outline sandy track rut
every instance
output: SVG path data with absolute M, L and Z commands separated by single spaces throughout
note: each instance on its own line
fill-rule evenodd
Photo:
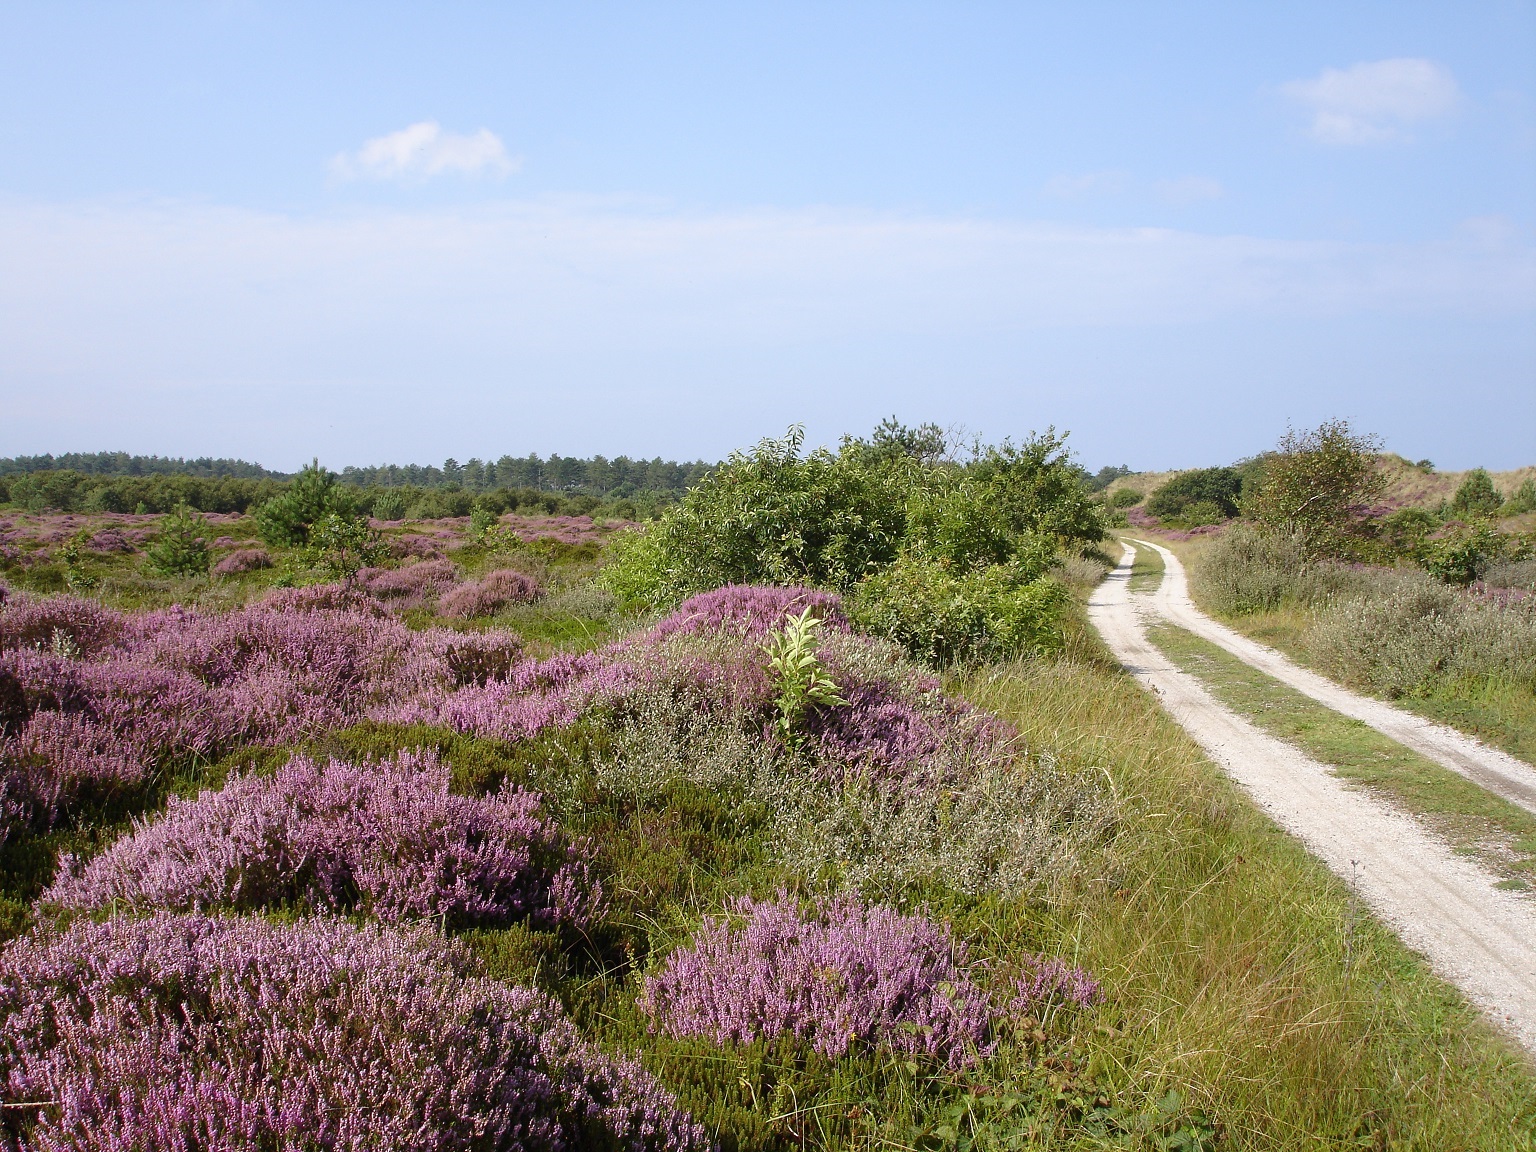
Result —
M 1195 678 L 1182 671 L 1148 641 L 1128 584 L 1135 548 L 1127 547 L 1125 557 L 1089 600 L 1089 618 L 1126 669 L 1159 696 L 1164 707 L 1226 772 L 1245 788 L 1262 809 L 1349 883 L 1368 906 L 1496 1023 L 1536 1056 L 1536 909 L 1518 897 L 1494 888 L 1497 878 L 1435 838 L 1408 817 L 1343 784 L 1329 768 L 1266 733 L 1221 705 Z

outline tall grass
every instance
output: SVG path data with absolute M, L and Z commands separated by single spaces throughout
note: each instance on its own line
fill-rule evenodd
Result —
M 975 678 L 967 687 L 969 698 L 1015 723 L 1032 746 L 1053 747 L 1066 764 L 1098 766 L 1113 781 L 1124 815 L 1112 866 L 1101 875 L 1083 876 L 1076 890 L 1052 910 L 1056 950 L 1101 973 L 1122 1013 L 1117 1022 L 1089 1037 L 1083 1057 L 1122 1090 L 1180 1091 L 1187 1105 L 1219 1120 L 1232 1147 L 1256 1149 L 1370 1148 L 1525 1149 L 1536 1147 L 1536 1083 L 1530 1066 L 1357 904 L 1343 885 L 1254 808 L 1142 691 L 1106 660 L 1087 659 L 1012 668 Z

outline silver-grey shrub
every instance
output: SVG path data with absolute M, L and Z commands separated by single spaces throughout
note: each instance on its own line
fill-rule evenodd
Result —
M 1422 573 L 1404 570 L 1374 573 L 1372 594 L 1342 598 L 1321 609 L 1307 642 L 1325 673 L 1391 696 L 1426 694 L 1442 680 L 1493 678 L 1536 687 L 1536 599 L 1498 602 L 1445 585 Z
M 1367 590 L 1369 578 L 1359 570 L 1339 563 L 1308 563 L 1300 535 L 1264 533 L 1239 524 L 1214 540 L 1191 576 L 1193 590 L 1200 601 L 1222 615 L 1237 616 L 1270 611 L 1289 605 L 1306 607 L 1319 605 L 1339 596 Z

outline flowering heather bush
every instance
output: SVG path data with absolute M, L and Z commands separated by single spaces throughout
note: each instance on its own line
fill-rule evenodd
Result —
M 652 628 L 650 634 L 654 639 L 663 639 L 676 633 L 693 634 L 726 630 L 761 640 L 769 631 L 782 627 L 786 618 L 811 607 L 827 629 L 848 632 L 849 624 L 842 611 L 841 598 L 835 594 L 801 587 L 774 587 L 747 585 L 729 585 L 690 597 Z
M 263 603 L 222 615 L 206 615 L 177 608 L 124 618 L 68 597 L 17 600 L 0 611 L 0 623 L 9 643 L 45 634 L 78 638 L 83 660 L 16 646 L 3 653 L 4 666 L 21 681 L 35 711 L 27 727 L 0 740 L 0 770 L 12 820 L 22 813 L 45 828 L 86 789 L 100 791 L 113 780 L 133 787 L 169 755 L 214 756 L 236 743 L 282 743 L 361 720 L 372 706 L 476 681 L 498 671 L 517 657 L 513 642 L 502 635 L 469 641 L 411 632 L 370 598 L 359 592 L 320 586 L 282 591 Z
M 95 532 L 88 540 L 87 547 L 91 550 L 99 552 L 125 554 L 135 552 L 135 545 L 120 528 L 108 527 Z
M 67 596 L 38 597 L 21 592 L 12 592 L 0 605 L 0 650 L 16 648 L 49 647 L 54 641 L 55 634 L 66 635 L 83 656 L 93 656 L 115 641 L 122 633 L 124 622 L 123 614 L 102 607 L 93 601 Z
M 417 533 L 407 533 L 391 537 L 387 541 L 392 554 L 398 558 L 417 557 L 432 560 L 442 560 L 443 553 L 438 546 L 440 542 L 436 537 Z M 373 522 L 375 528 L 382 526 L 380 522 Z
M 476 977 L 463 950 L 433 935 L 315 920 L 280 926 L 262 920 L 165 916 L 76 923 L 63 933 L 18 940 L 0 958 L 0 1092 L 12 1104 L 45 1100 L 44 1107 L 7 1108 L 7 1116 L 22 1123 L 21 1148 L 149 1152 L 256 1148 L 456 1150 L 704 1150 L 707 1136 L 637 1064 L 604 1055 L 581 1038 L 556 1002 L 540 992 Z
M 498 629 L 464 633 L 445 629 L 432 629 L 418 634 L 421 645 L 447 669 L 453 685 L 482 687 L 492 681 L 505 681 L 522 658 L 521 638 L 514 632 Z
M 533 603 L 543 592 L 535 578 L 509 568 L 490 571 L 479 581 L 463 585 L 443 595 L 439 601 L 439 611 L 442 615 L 467 619 L 474 617 L 491 615 L 507 605 Z
M 264 548 L 240 548 L 226 555 L 213 565 L 212 572 L 216 575 L 226 576 L 270 568 L 274 565 L 270 556 Z
M 541 926 L 590 924 L 602 900 L 585 853 L 566 843 L 534 794 L 513 791 L 485 799 L 449 795 L 449 770 L 432 754 L 403 753 L 393 762 L 357 767 L 333 760 L 326 767 L 299 756 L 271 777 L 243 777 L 191 801 L 172 797 L 165 815 L 144 823 L 78 872 L 66 872 L 43 899 L 76 910 L 111 906 L 178 911 L 295 907 L 310 911 L 362 911 L 386 921 L 440 918 L 452 927 L 499 926 L 526 918 Z
M 736 901 L 727 917 L 706 921 L 688 946 L 671 954 L 659 975 L 646 979 L 640 1005 L 672 1036 L 701 1035 L 725 1044 L 793 1033 L 830 1058 L 844 1055 L 857 1045 L 928 1056 L 950 1067 L 964 1066 L 990 1050 L 987 1035 L 992 1016 L 989 998 L 967 975 L 965 949 L 945 928 L 919 916 L 903 916 L 881 905 L 866 906 L 851 896 L 821 901 L 808 917 L 787 896 L 772 902 Z
M 459 578 L 458 570 L 450 560 L 438 559 L 418 562 L 398 569 L 365 569 L 358 574 L 359 583 L 367 592 L 401 610 L 420 606 L 436 599 L 456 585 Z
M 1087 1008 L 1103 1000 L 1102 985 L 1086 971 L 1057 958 L 1038 956 L 1027 959 L 1024 971 L 1014 983 L 1015 994 L 1009 1006 L 1010 1011 L 1017 1017 L 1038 1017 L 1051 1008 Z

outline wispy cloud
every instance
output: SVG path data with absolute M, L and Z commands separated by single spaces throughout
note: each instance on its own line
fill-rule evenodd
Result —
M 1177 205 L 1187 205 L 1200 202 L 1218 199 L 1225 195 L 1225 187 L 1219 182 L 1209 178 L 1197 176 L 1187 176 L 1175 179 L 1159 181 L 1155 187 L 1164 200 Z
M 1044 195 L 1057 199 L 1075 199 L 1098 195 L 1113 195 L 1124 191 L 1127 185 L 1126 173 L 1115 171 L 1103 171 L 1094 173 L 1060 174 L 1051 178 L 1042 189 Z
M 1284 94 L 1312 111 L 1310 134 L 1322 143 L 1340 145 L 1364 145 L 1410 138 L 1410 127 L 1448 115 L 1458 105 L 1461 93 L 1452 74 L 1441 65 L 1423 58 L 1399 58 L 1359 63 L 1344 69 L 1327 69 L 1315 78 L 1293 81 L 1282 86 Z
M 510 157 L 501 139 L 486 128 L 471 134 L 445 133 L 436 121 L 422 121 L 395 132 L 368 140 L 355 152 L 337 154 L 331 161 L 331 171 L 339 180 L 366 179 L 409 182 L 424 180 L 447 173 L 474 176 L 486 175 L 501 176 L 517 170 L 521 164 L 520 158 Z

